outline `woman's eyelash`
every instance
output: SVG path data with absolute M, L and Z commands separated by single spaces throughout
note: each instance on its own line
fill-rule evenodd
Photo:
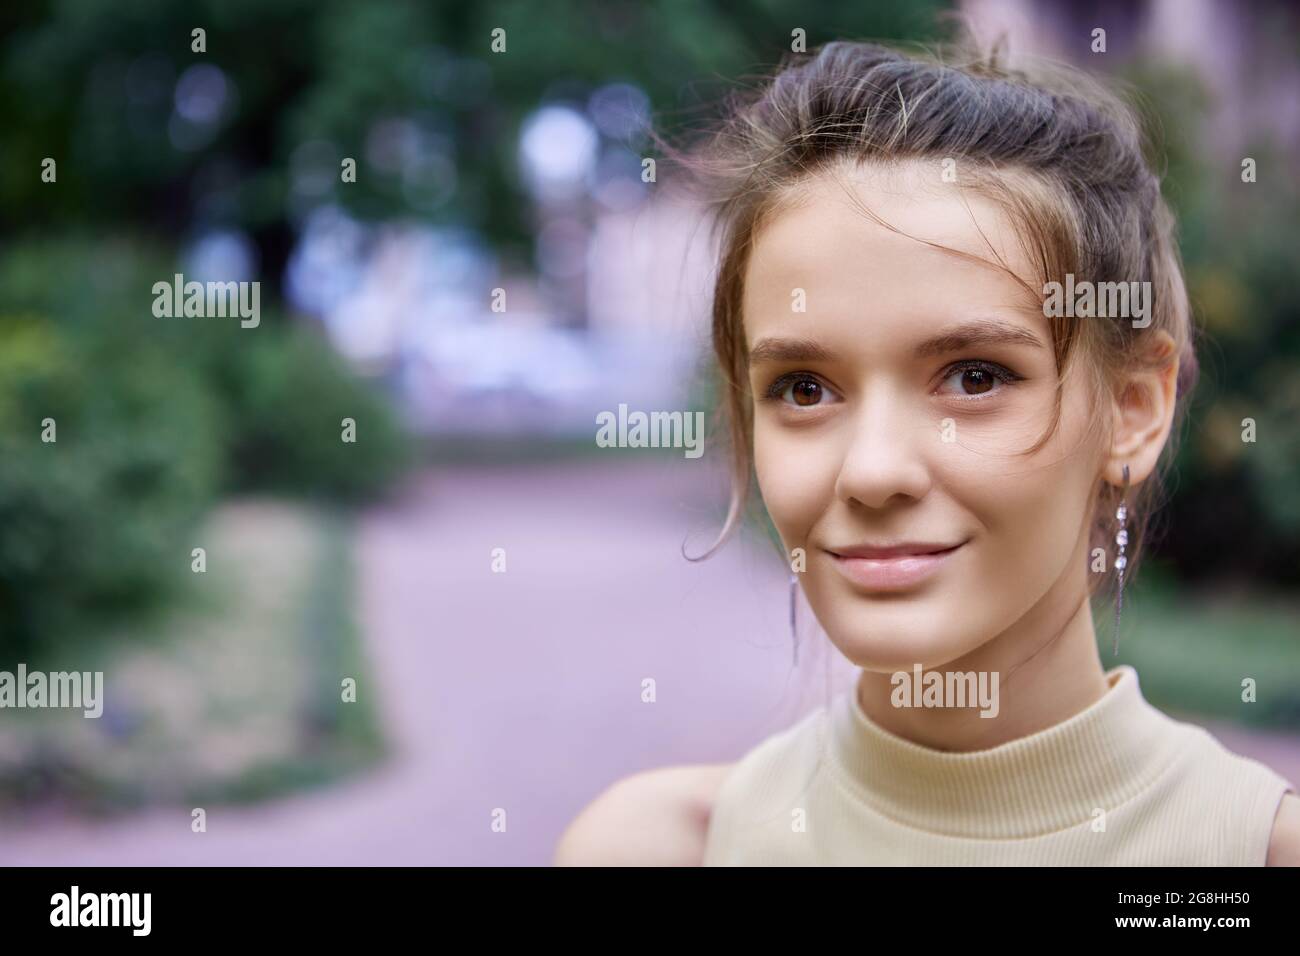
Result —
M 1006 385 L 1021 381 L 1024 377 L 997 363 L 984 360 L 965 360 L 949 366 L 942 372 L 939 378 L 941 383 L 956 374 L 970 370 L 977 370 L 989 373 L 1002 384 Z
M 795 372 L 780 376 L 765 390 L 762 396 L 763 400 L 779 401 L 783 396 L 786 389 L 792 384 L 802 381 L 808 381 L 813 382 L 824 388 L 826 388 L 817 377 L 809 373 Z

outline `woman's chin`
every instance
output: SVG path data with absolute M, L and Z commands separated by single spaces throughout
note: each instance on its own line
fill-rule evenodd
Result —
M 848 615 L 832 615 L 825 629 L 828 636 L 841 653 L 857 667 L 878 672 L 911 671 L 917 663 L 924 668 L 933 667 L 961 657 L 984 642 L 979 631 L 971 628 L 970 623 L 951 613 L 916 608 L 872 609 Z M 954 629 L 954 621 L 964 624 L 960 631 Z

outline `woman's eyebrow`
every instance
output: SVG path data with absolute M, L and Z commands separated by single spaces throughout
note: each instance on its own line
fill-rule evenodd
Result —
M 749 364 L 756 365 L 772 362 L 829 362 L 832 358 L 831 352 L 814 341 L 801 339 L 766 338 L 759 341 L 749 353 Z
M 1022 326 L 995 320 L 976 320 L 950 327 L 917 345 L 914 353 L 919 357 L 929 357 L 966 349 L 974 346 L 1004 344 L 1046 348 L 1041 339 L 1032 331 Z M 828 349 L 812 340 L 784 338 L 764 338 L 750 350 L 749 365 L 785 362 L 831 362 L 834 356 Z
M 1046 348 L 1041 339 L 1030 330 L 1022 326 L 994 320 L 977 320 L 951 327 L 917 345 L 914 353 L 919 357 L 931 357 L 976 346 L 1000 344 L 1013 345 L 1025 345 L 1038 348 Z

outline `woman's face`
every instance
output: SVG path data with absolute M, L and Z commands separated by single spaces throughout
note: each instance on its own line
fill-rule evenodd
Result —
M 965 259 L 917 240 L 927 240 L 987 261 L 1000 259 L 1035 288 L 1039 283 L 1009 221 L 993 204 L 942 180 L 937 165 L 915 162 L 889 168 L 859 168 L 809 180 L 797 204 L 776 214 L 758 232 L 746 274 L 743 311 L 753 393 L 755 465 L 761 493 L 788 552 L 805 549 L 804 593 L 832 641 L 855 665 L 880 672 L 951 663 L 1025 621 L 1069 617 L 1087 592 L 1087 524 L 1102 461 L 1088 390 L 1077 375 L 1059 382 L 1042 302 L 995 265 Z M 1048 427 L 1058 384 L 1063 394 L 1061 427 L 1041 450 L 1023 455 Z M 904 234 L 894 233 L 865 214 L 855 199 Z

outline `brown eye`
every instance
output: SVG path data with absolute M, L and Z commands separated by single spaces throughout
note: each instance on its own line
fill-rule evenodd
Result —
M 1018 374 L 998 364 L 989 362 L 972 362 L 952 366 L 944 372 L 943 391 L 950 396 L 971 398 L 989 395 L 994 392 L 1000 392 L 1009 385 L 1023 379 Z
M 994 377 L 986 370 L 979 368 L 967 368 L 962 374 L 962 388 L 968 394 L 980 394 L 986 392 L 994 386 Z
M 793 372 L 780 377 L 764 390 L 762 396 L 764 400 L 775 402 L 787 407 L 810 408 L 836 404 L 841 400 L 836 392 L 809 373 Z
M 791 387 L 792 396 L 796 404 L 803 406 L 816 405 L 821 399 L 822 391 L 820 384 L 813 380 L 805 379 L 794 382 Z

